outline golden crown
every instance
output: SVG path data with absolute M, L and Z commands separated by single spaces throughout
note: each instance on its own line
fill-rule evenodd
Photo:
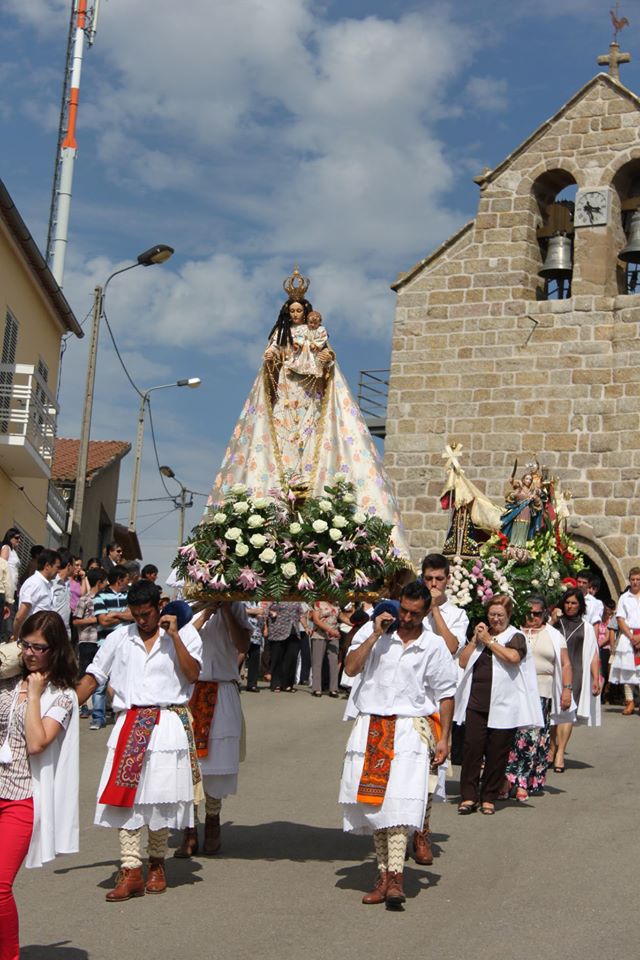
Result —
M 283 284 L 283 288 L 289 299 L 296 301 L 303 301 L 310 284 L 310 280 L 301 275 L 296 264 L 292 275 L 286 278 Z

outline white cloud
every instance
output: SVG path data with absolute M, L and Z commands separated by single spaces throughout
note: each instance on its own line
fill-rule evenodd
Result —
M 508 109 L 508 87 L 505 79 L 500 79 L 490 76 L 472 76 L 466 86 L 466 96 L 470 107 L 491 112 L 502 112 Z

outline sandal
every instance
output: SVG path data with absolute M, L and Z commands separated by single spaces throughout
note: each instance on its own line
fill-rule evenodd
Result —
M 322 697 L 322 693 L 318 691 L 312 691 L 312 696 L 318 698 Z
M 527 791 L 523 788 L 520 787 L 516 789 L 515 798 L 519 803 L 527 803 L 529 799 L 529 795 Z
M 480 811 L 483 815 L 495 815 L 495 808 L 493 803 L 487 803 L 482 803 Z
M 467 815 L 471 814 L 477 810 L 478 806 L 477 802 L 471 801 L 462 801 L 458 806 L 458 813 L 461 815 Z

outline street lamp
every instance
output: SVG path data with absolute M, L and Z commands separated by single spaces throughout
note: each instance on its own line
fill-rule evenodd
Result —
M 138 496 L 140 476 L 146 406 L 149 402 L 149 394 L 155 391 L 175 387 L 183 387 L 196 388 L 200 386 L 201 378 L 187 378 L 178 380 L 172 383 L 151 387 L 141 393 L 136 440 L 135 456 L 131 494 L 128 527 L 129 532 L 135 532 Z
M 80 442 L 75 484 L 72 524 L 70 543 L 72 549 L 79 552 L 80 544 L 80 534 L 87 474 L 88 453 L 90 436 L 100 322 L 104 312 L 104 303 L 109 282 L 116 276 L 139 266 L 150 266 L 157 263 L 163 263 L 173 255 L 175 249 L 165 244 L 158 244 L 138 255 L 136 262 L 113 272 L 107 279 L 103 286 L 96 286 L 94 292 L 94 302 L 92 314 L 92 324 Z
M 179 523 L 178 546 L 179 551 L 184 541 L 184 530 L 186 509 L 193 506 L 193 500 L 192 495 L 187 501 L 187 496 L 193 493 L 189 490 L 177 479 L 173 470 L 168 466 L 164 465 L 159 467 L 160 473 L 167 478 L 174 479 L 180 487 L 180 494 L 179 498 L 175 498 L 175 502 L 180 511 Z

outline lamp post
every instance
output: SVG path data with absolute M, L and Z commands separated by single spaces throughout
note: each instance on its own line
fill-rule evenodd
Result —
M 141 393 L 138 421 L 133 475 L 131 493 L 128 527 L 129 532 L 135 532 L 138 496 L 140 477 L 146 407 L 149 401 L 149 394 L 155 391 L 175 387 L 183 387 L 196 388 L 200 386 L 201 382 L 200 378 L 189 378 L 176 381 L 172 383 L 151 387 Z
M 148 266 L 164 262 L 172 256 L 174 249 L 166 244 L 158 244 L 138 255 L 136 262 L 113 272 L 107 279 L 103 286 L 96 286 L 94 292 L 94 302 L 92 314 L 92 324 L 80 441 L 75 483 L 70 544 L 72 550 L 79 552 L 80 545 L 81 527 L 87 472 L 88 454 L 92 415 L 100 321 L 104 311 L 104 303 L 109 282 L 116 276 L 139 266 Z
M 175 480 L 180 487 L 180 496 L 175 498 L 175 502 L 180 511 L 179 521 L 178 544 L 178 551 L 184 542 L 184 535 L 185 517 L 186 509 L 193 506 L 192 491 L 188 490 L 177 478 L 173 470 L 168 466 L 164 465 L 159 467 L 160 473 L 166 477 Z

